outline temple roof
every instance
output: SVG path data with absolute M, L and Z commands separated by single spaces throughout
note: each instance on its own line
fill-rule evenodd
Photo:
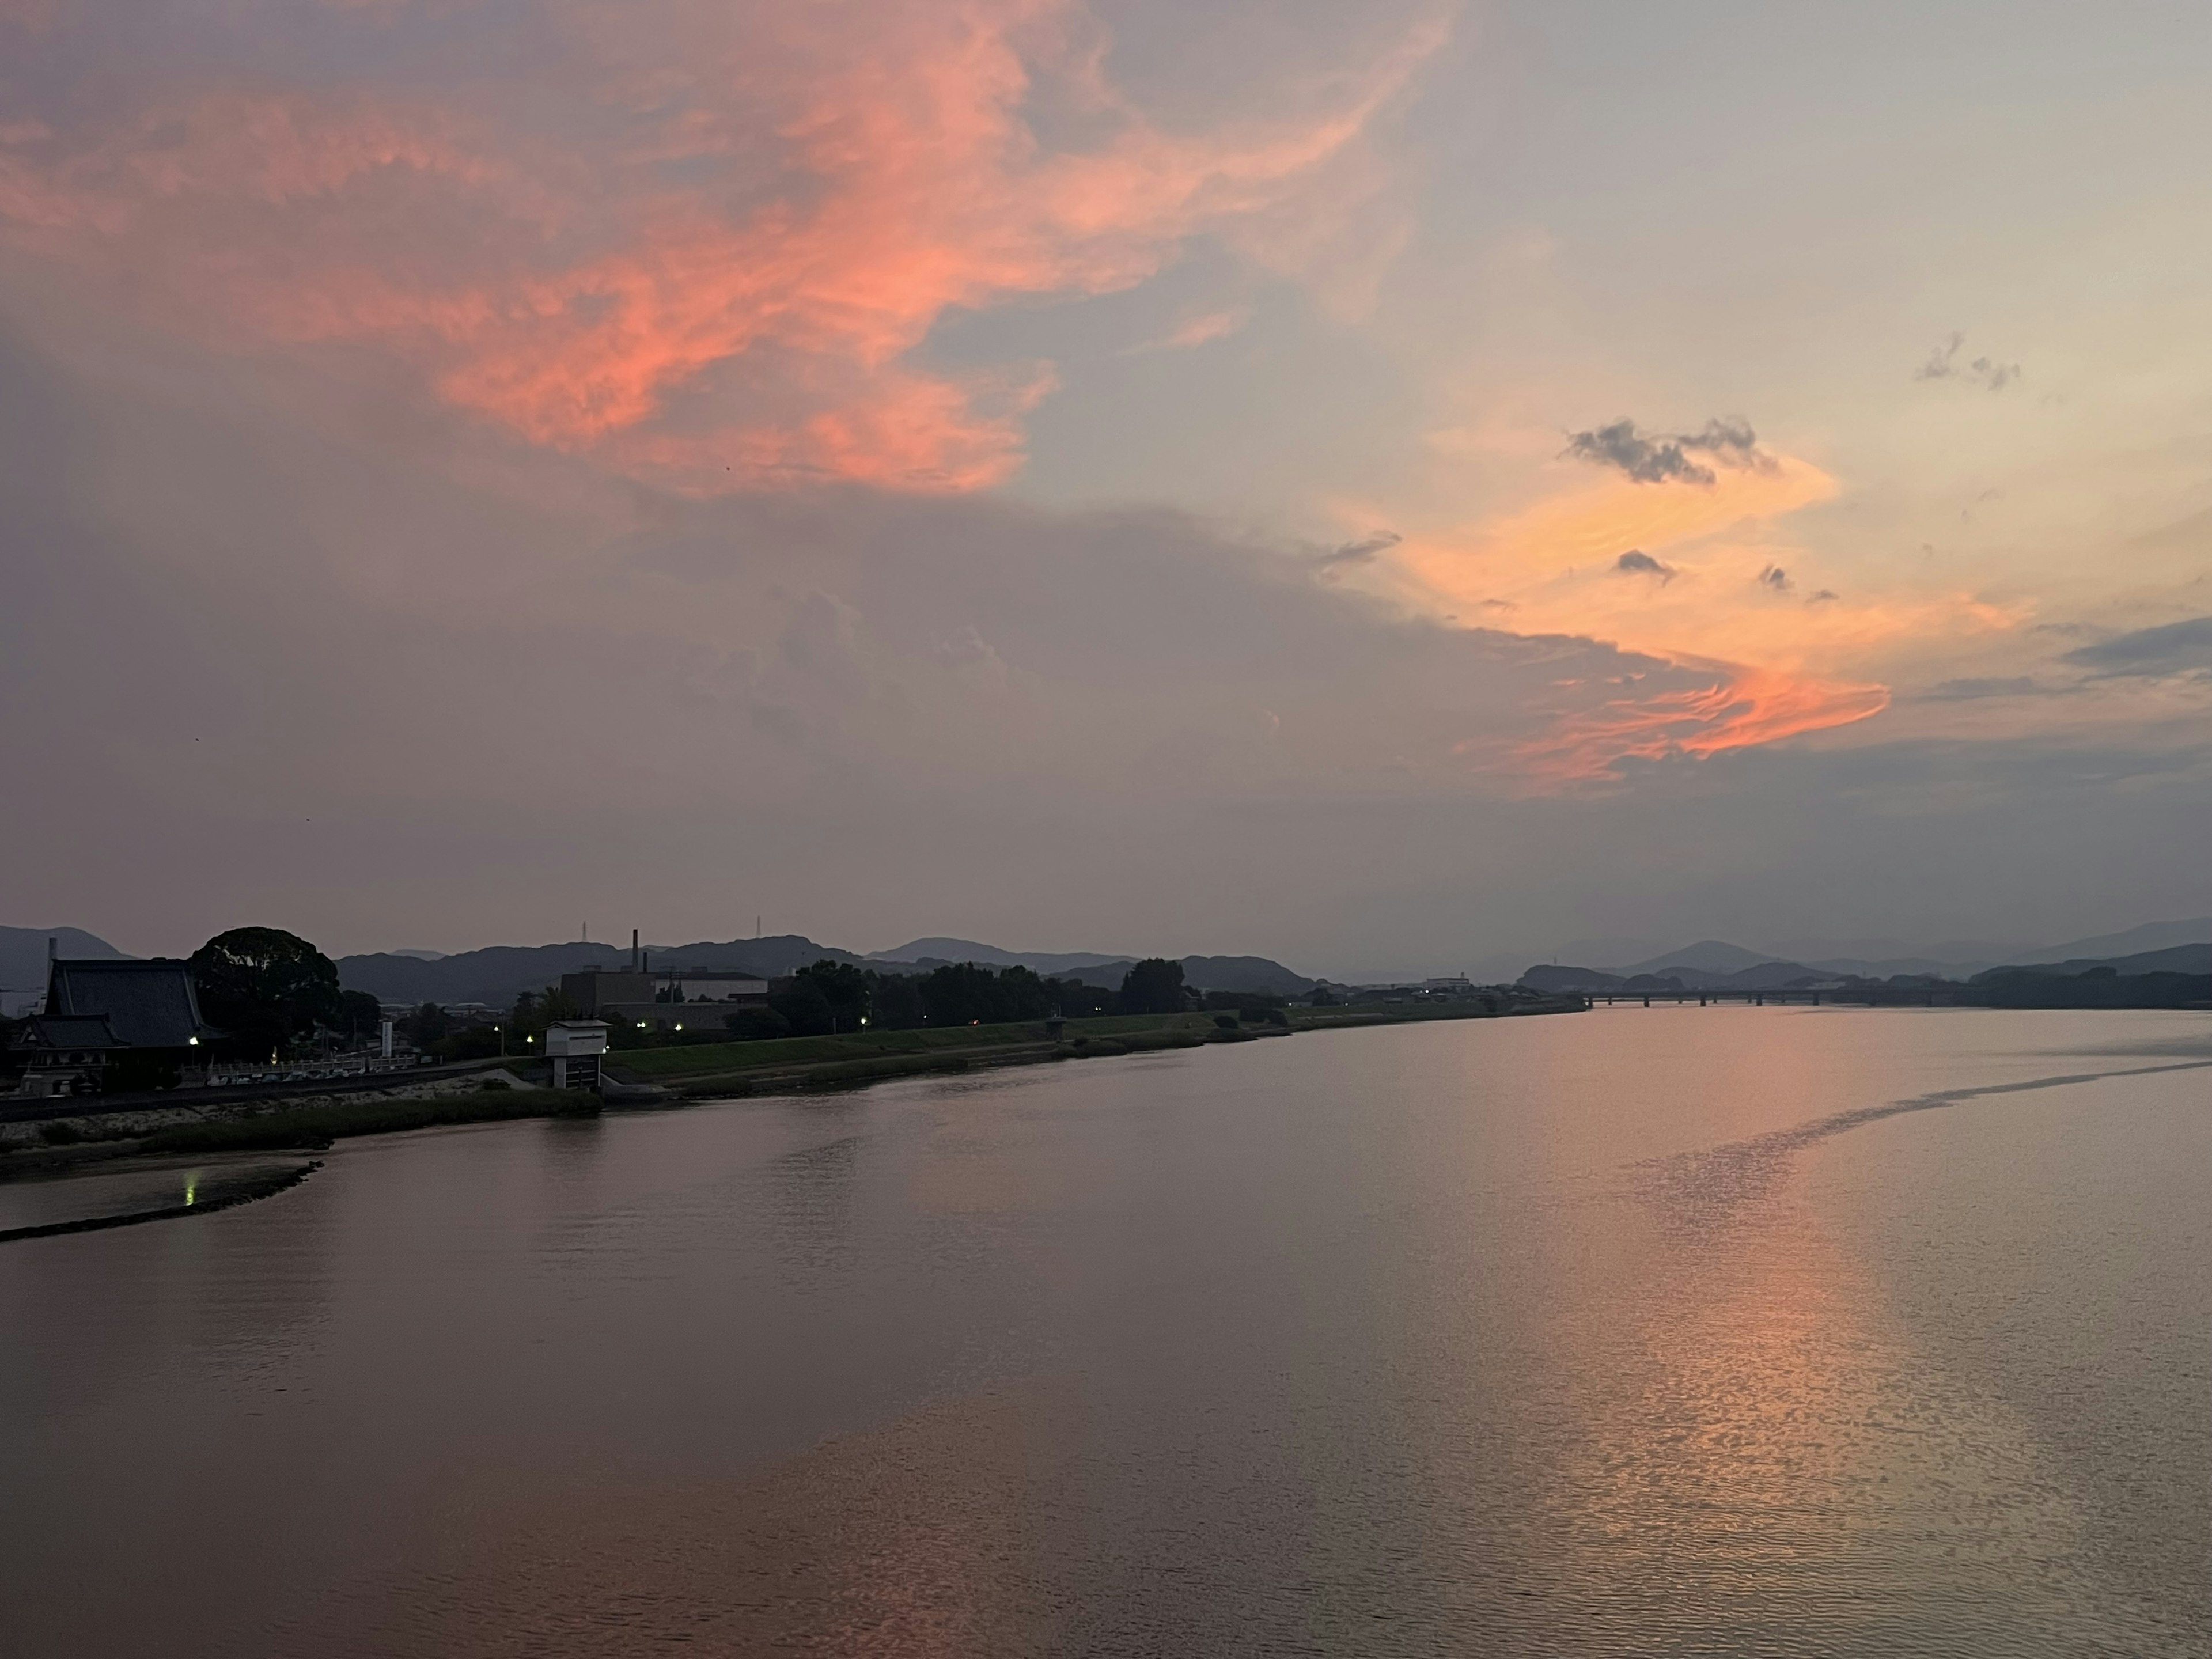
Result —
M 52 964 L 45 1016 L 49 1020 L 70 1017 L 104 1018 L 117 1042 L 136 1048 L 182 1048 L 196 1037 L 204 1041 L 219 1034 L 202 1019 L 189 963 L 181 959 L 57 961 Z

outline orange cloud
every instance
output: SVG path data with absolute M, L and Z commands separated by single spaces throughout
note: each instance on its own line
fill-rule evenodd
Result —
M 1753 465 L 1717 468 L 1713 481 L 1645 483 L 1614 477 L 1582 483 L 1487 521 L 1446 532 L 1411 533 L 1384 558 L 1382 582 L 1415 606 L 1449 617 L 1509 617 L 1516 634 L 1590 637 L 1690 672 L 1705 683 L 1613 696 L 1595 708 L 1560 708 L 1543 735 L 1508 750 L 1468 748 L 1553 787 L 1617 776 L 1623 763 L 1709 756 L 1856 724 L 1887 708 L 1891 693 L 1866 672 L 1868 664 L 1913 644 L 2016 626 L 2023 614 L 1960 593 L 1807 596 L 1798 583 L 1761 579 L 1776 568 L 1818 566 L 1808 553 L 1771 539 L 1773 521 L 1837 495 L 1838 483 L 1820 468 L 1789 455 L 1770 455 Z
M 1020 463 L 1022 415 L 1049 379 L 933 371 L 915 356 L 943 317 L 1022 297 L 1104 293 L 1143 281 L 1175 257 L 1184 239 L 1279 208 L 1352 143 L 1437 40 L 1425 33 L 1351 82 L 1334 107 L 1310 118 L 1170 135 L 1116 95 L 1059 0 L 714 7 L 663 0 L 613 25 L 586 7 L 550 9 L 574 58 L 553 72 L 578 109 L 572 138 L 498 111 L 362 94 L 345 105 L 300 94 L 169 100 L 89 139 L 43 134 L 0 149 L 0 221 L 43 252 L 158 271 L 179 313 L 221 306 L 235 325 L 286 338 L 374 342 L 417 363 L 442 397 L 538 442 L 712 484 L 826 476 L 915 489 L 969 489 L 1003 477 Z M 1082 106 L 1091 136 L 1080 149 L 1053 149 L 1035 130 L 1030 106 L 1048 91 Z
M 1716 678 L 1711 686 L 1610 701 L 1596 709 L 1563 715 L 1543 736 L 1516 747 L 1511 757 L 1532 776 L 1548 784 L 1563 785 L 1616 778 L 1624 762 L 1655 762 L 1674 757 L 1701 758 L 1868 720 L 1890 705 L 1890 691 L 1881 685 L 1838 684 L 1737 664 L 1678 665 L 1710 667 Z

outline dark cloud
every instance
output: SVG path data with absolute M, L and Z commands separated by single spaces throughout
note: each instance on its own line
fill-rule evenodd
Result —
M 2100 677 L 2160 677 L 2184 673 L 2212 672 L 2212 617 L 2202 617 L 2128 633 L 2066 653 L 2065 661 L 2094 672 Z
M 1916 380 L 1956 380 L 1997 392 L 2021 377 L 2021 368 L 2018 363 L 2002 364 L 1985 356 L 1962 363 L 1959 357 L 1966 338 L 1962 333 L 1954 332 L 1935 350 L 1915 374 Z M 1984 500 L 1995 492 L 1987 492 Z
M 2051 696 L 2069 695 L 2077 688 L 2070 686 L 2050 685 L 2027 677 L 2009 678 L 1966 678 L 1945 680 L 1919 695 L 1919 702 L 1963 702 L 2018 696 Z
M 1570 434 L 1570 445 L 1562 455 L 1617 469 L 1638 483 L 1685 482 L 1710 486 L 1717 481 L 1712 467 L 1692 457 L 1701 456 L 1735 470 L 1771 467 L 1772 460 L 1757 447 L 1755 433 L 1747 422 L 1711 419 L 1699 433 L 1671 434 L 1639 433 L 1633 421 L 1625 417 L 1604 426 Z
M 1840 598 L 1833 590 L 1822 589 L 1809 596 L 1806 601 L 1807 605 L 1813 605 L 1835 602 Z
M 1662 583 L 1671 580 L 1675 573 L 1674 568 L 1640 550 L 1632 550 L 1620 555 L 1613 568 L 1617 574 L 1657 576 Z
M 1371 561 L 1380 553 L 1400 544 L 1403 538 L 1400 533 L 1388 530 L 1382 530 L 1344 544 L 1322 556 L 1318 562 L 1324 568 Z
M 65 780 L 28 812 L 0 812 L 0 918 L 68 918 L 137 950 L 190 949 L 224 924 L 264 917 L 339 949 L 421 939 L 439 948 L 573 930 L 573 905 L 665 935 L 714 936 L 767 912 L 821 938 L 869 945 L 949 926 L 990 938 L 1046 932 L 1174 953 L 1231 936 L 1289 959 L 1327 960 L 1350 889 L 1311 887 L 1307 923 L 1270 900 L 1255 933 L 1253 894 L 1316 866 L 1389 801 L 1456 802 L 1423 884 L 1449 889 L 1468 836 L 1513 817 L 1532 782 L 1521 753 L 1568 720 L 1601 718 L 1633 675 L 1656 697 L 1697 698 L 1715 677 L 1588 640 L 1444 625 L 1313 580 L 1274 545 L 1168 509 L 1060 512 L 989 497 L 934 499 L 832 489 L 699 500 L 617 483 L 422 409 L 419 434 L 393 445 L 361 404 L 182 355 L 128 350 L 123 379 L 63 361 L 67 328 L 10 328 L 0 281 L 0 708 L 42 709 L 9 752 L 22 775 Z
M 1792 584 L 1784 568 L 1778 565 L 1769 564 L 1762 569 L 1756 580 L 1770 591 L 1778 593 L 1791 591 Z

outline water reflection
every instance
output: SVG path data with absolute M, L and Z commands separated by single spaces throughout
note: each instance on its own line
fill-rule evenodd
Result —
M 2203 1195 L 2212 1177 L 2212 1071 L 2112 1061 L 2202 1037 L 2184 1018 L 1690 1009 L 1339 1034 L 1244 1048 L 571 1123 L 502 1125 L 346 1145 L 297 1193 L 200 1220 L 0 1249 L 0 1574 L 13 1653 L 1060 1652 L 2197 1654 L 2212 1650 L 2201 1592 L 2212 1546 L 2212 1387 L 2201 1349 L 2212 1305 Z

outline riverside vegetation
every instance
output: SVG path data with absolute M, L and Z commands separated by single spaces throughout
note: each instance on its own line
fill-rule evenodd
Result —
M 1346 1026 L 1572 1012 L 1584 1006 L 1581 1000 L 1491 990 L 1465 997 L 1285 1007 L 1263 998 L 1240 999 L 1250 1006 L 884 1030 L 866 1029 L 814 1036 L 630 1048 L 610 1057 L 615 1102 L 643 1105 L 855 1086 L 908 1075 L 998 1066 L 1075 1061 L 1267 1038 Z M 524 1118 L 590 1115 L 603 1109 L 599 1096 L 515 1085 L 501 1076 L 457 1090 L 410 1097 L 265 1103 L 223 1116 L 125 1134 L 73 1125 L 44 1152 L 21 1149 L 0 1160 L 18 1171 L 137 1153 L 203 1153 L 321 1148 L 341 1138 Z

